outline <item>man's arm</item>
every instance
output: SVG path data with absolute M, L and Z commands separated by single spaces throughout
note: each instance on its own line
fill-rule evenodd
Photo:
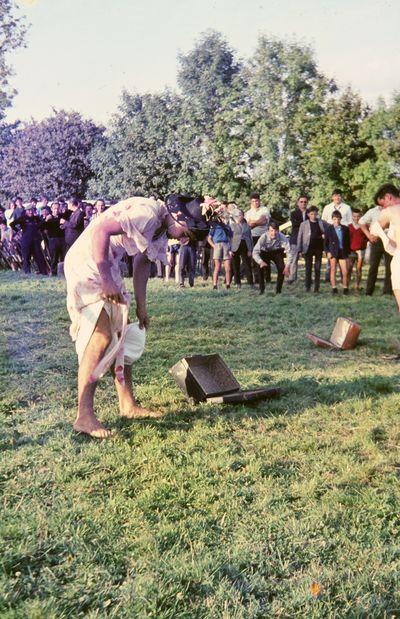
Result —
M 147 284 L 149 277 L 151 263 L 146 254 L 140 253 L 135 256 L 133 267 L 133 282 L 136 305 L 136 312 L 139 322 L 139 328 L 148 328 L 149 324 L 149 318 L 147 313 L 146 300 Z
M 102 282 L 102 289 L 104 298 L 116 303 L 124 303 L 125 300 L 120 288 L 114 281 L 111 274 L 111 266 L 109 260 L 109 253 L 110 237 L 114 235 L 121 234 L 123 230 L 119 222 L 112 219 L 106 219 L 97 225 L 95 234 L 93 235 L 92 246 L 92 251 L 93 259 L 98 269 Z
M 262 267 L 266 265 L 262 259 L 260 254 L 261 250 L 261 243 L 263 239 L 264 235 L 262 235 L 257 242 L 253 249 L 252 258 L 253 256 L 254 261 Z
M 268 217 L 265 215 L 261 215 L 259 219 L 255 220 L 254 220 L 250 223 L 249 224 L 251 228 L 253 228 L 260 225 L 266 224 L 268 221 Z

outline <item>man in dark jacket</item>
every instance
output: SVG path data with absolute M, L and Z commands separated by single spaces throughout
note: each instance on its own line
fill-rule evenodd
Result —
M 21 216 L 9 224 L 16 231 L 19 227 L 22 233 L 21 240 L 22 266 L 24 273 L 28 274 L 31 273 L 31 260 L 33 256 L 39 271 L 43 275 L 47 275 L 48 271 L 43 253 L 41 247 L 42 235 L 41 233 L 42 221 L 40 217 L 34 214 L 33 208 L 30 204 Z
M 338 263 L 342 274 L 343 294 L 348 295 L 348 266 L 347 262 L 350 252 L 350 237 L 348 227 L 341 224 L 342 214 L 338 211 L 334 211 L 332 215 L 333 224 L 327 226 L 325 234 L 325 249 L 330 265 L 330 281 L 333 294 L 337 294 L 338 290 L 336 284 L 336 268 Z
M 64 232 L 61 228 L 59 210 L 59 203 L 56 201 L 52 203 L 51 210 L 51 214 L 46 217 L 43 227 L 47 235 L 51 266 L 52 275 L 57 276 L 57 268 L 58 262 L 63 262 L 65 251 Z
M 84 214 L 80 207 L 80 203 L 78 199 L 74 198 L 69 201 L 68 207 L 70 214 L 68 218 L 60 218 L 61 229 L 63 229 L 65 234 L 65 252 L 69 249 L 84 230 Z
M 292 226 L 292 231 L 290 237 L 290 251 L 288 261 L 289 276 L 287 282 L 289 284 L 293 283 L 297 278 L 297 269 L 299 254 L 298 256 L 297 243 L 298 235 L 301 224 L 308 219 L 307 207 L 308 205 L 308 197 L 305 195 L 299 195 L 297 202 L 297 207 L 291 213 L 290 218 Z
M 246 272 L 248 284 L 252 286 L 254 285 L 253 278 L 251 256 L 252 258 L 253 242 L 250 227 L 245 219 L 243 210 L 239 209 L 238 210 L 236 218 L 230 225 L 233 233 L 233 237 L 231 242 L 232 260 L 233 272 L 236 286 L 240 288 L 241 286 L 240 264 L 242 259 Z

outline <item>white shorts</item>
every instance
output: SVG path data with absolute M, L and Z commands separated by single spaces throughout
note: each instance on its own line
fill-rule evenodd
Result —
M 391 263 L 391 278 L 392 286 L 393 290 L 400 290 L 400 250 L 395 250 Z

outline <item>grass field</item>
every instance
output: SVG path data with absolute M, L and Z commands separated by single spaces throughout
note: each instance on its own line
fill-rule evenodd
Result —
M 386 356 L 399 351 L 397 314 L 394 300 L 377 293 L 373 299 L 355 295 L 332 298 L 326 287 L 319 296 L 304 293 L 301 282 L 276 298 L 270 291 L 262 298 L 244 286 L 241 291 L 215 292 L 199 279 L 194 289 L 180 290 L 153 280 L 149 287 L 149 307 L 152 318 L 145 355 L 134 369 L 138 397 L 145 406 L 163 410 L 162 420 L 132 421 L 119 419 L 111 378 L 104 378 L 98 389 L 97 412 L 115 432 L 109 441 L 94 441 L 71 433 L 76 397 L 76 357 L 69 336 L 63 281 L 2 272 L 0 276 L 1 397 L 0 414 L 0 617 L 7 618 L 122 617 L 182 618 L 341 617 L 400 617 L 400 545 L 399 364 Z M 280 399 L 249 406 L 192 405 L 186 402 L 168 374 L 168 368 L 185 354 L 220 352 L 243 387 L 278 386 L 284 390 Z M 303 336 L 307 329 L 328 337 L 338 314 L 358 319 L 363 329 L 358 348 L 347 353 L 314 348 Z

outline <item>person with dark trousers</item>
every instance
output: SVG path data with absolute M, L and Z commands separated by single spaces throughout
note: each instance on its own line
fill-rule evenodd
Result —
M 64 232 L 61 228 L 59 210 L 59 203 L 56 201 L 51 204 L 51 214 L 47 216 L 43 225 L 43 228 L 47 235 L 51 266 L 51 271 L 53 276 L 57 276 L 57 265 L 64 260 L 65 251 Z
M 23 215 L 9 224 L 15 231 L 19 227 L 22 233 L 21 240 L 22 266 L 24 273 L 28 274 L 31 273 L 31 259 L 33 257 L 41 275 L 48 275 L 48 270 L 41 246 L 42 236 L 41 230 L 43 222 L 39 216 L 35 215 L 32 205 L 30 204 Z
M 239 289 L 241 286 L 241 277 L 240 270 L 242 261 L 245 268 L 248 284 L 253 287 L 252 258 L 253 242 L 250 227 L 245 219 L 243 210 L 238 209 L 236 218 L 230 225 L 233 233 L 233 237 L 231 242 L 232 260 L 232 264 L 235 284 Z
M 370 209 L 360 218 L 359 223 L 360 227 L 370 242 L 369 267 L 367 278 L 365 294 L 371 297 L 375 288 L 379 266 L 383 256 L 384 261 L 385 271 L 382 294 L 392 295 L 391 272 L 391 264 L 392 256 L 385 251 L 382 240 L 378 237 L 370 233 L 370 229 L 373 224 L 378 221 L 385 207 L 382 199 L 375 195 L 375 202 L 376 206 Z
M 202 272 L 203 280 L 206 281 L 210 275 L 211 271 L 210 263 L 211 263 L 212 252 L 212 248 L 207 239 L 201 242 L 202 248 Z
M 342 276 L 343 292 L 344 296 L 348 294 L 348 259 L 350 252 L 350 236 L 348 227 L 341 224 L 342 216 L 341 211 L 333 211 L 332 218 L 333 223 L 328 225 L 325 232 L 325 248 L 330 266 L 330 281 L 333 295 L 338 293 L 336 282 L 336 273 L 337 265 L 339 264 Z
M 79 199 L 74 198 L 69 201 L 68 206 L 70 213 L 68 218 L 60 218 L 61 229 L 63 229 L 65 234 L 65 247 L 66 253 L 84 230 L 84 213 L 81 209 Z
M 290 284 L 294 283 L 297 279 L 298 258 L 299 258 L 297 247 L 297 242 L 300 225 L 308 219 L 307 207 L 308 205 L 308 197 L 303 194 L 298 197 L 296 209 L 291 212 L 290 218 L 292 226 L 292 229 L 290 237 L 290 253 L 288 261 L 289 276 L 288 277 L 287 283 Z
M 189 285 L 191 287 L 195 286 L 194 285 L 195 273 L 196 268 L 197 252 L 197 241 L 186 239 L 181 243 L 179 251 L 179 282 L 180 288 L 184 288 L 185 272 L 187 269 Z
M 308 219 L 302 222 L 299 228 L 297 239 L 297 252 L 299 256 L 303 255 L 305 260 L 305 288 L 308 293 L 311 289 L 313 260 L 314 262 L 314 292 L 318 294 L 320 287 L 320 283 L 322 256 L 324 247 L 324 238 L 325 230 L 324 223 L 318 217 L 318 210 L 316 206 L 311 206 L 308 211 Z
M 270 221 L 268 225 L 268 231 L 261 235 L 253 250 L 253 259 L 259 267 L 260 271 L 260 288 L 259 293 L 264 295 L 265 289 L 265 280 L 264 278 L 267 268 L 270 272 L 270 263 L 274 262 L 277 272 L 276 294 L 281 294 L 284 276 L 288 274 L 288 269 L 285 265 L 284 258 L 285 252 L 289 254 L 290 246 L 288 239 L 279 230 L 278 224 L 274 221 Z
M 245 217 L 251 229 L 252 238 L 254 247 L 256 245 L 261 235 L 267 231 L 270 218 L 270 212 L 268 208 L 261 205 L 260 195 L 257 191 L 250 194 L 250 209 L 245 213 Z M 258 284 L 260 279 L 259 267 L 257 263 L 253 261 L 253 273 L 254 279 Z M 271 278 L 270 275 L 269 268 L 268 266 L 263 276 L 269 282 Z

